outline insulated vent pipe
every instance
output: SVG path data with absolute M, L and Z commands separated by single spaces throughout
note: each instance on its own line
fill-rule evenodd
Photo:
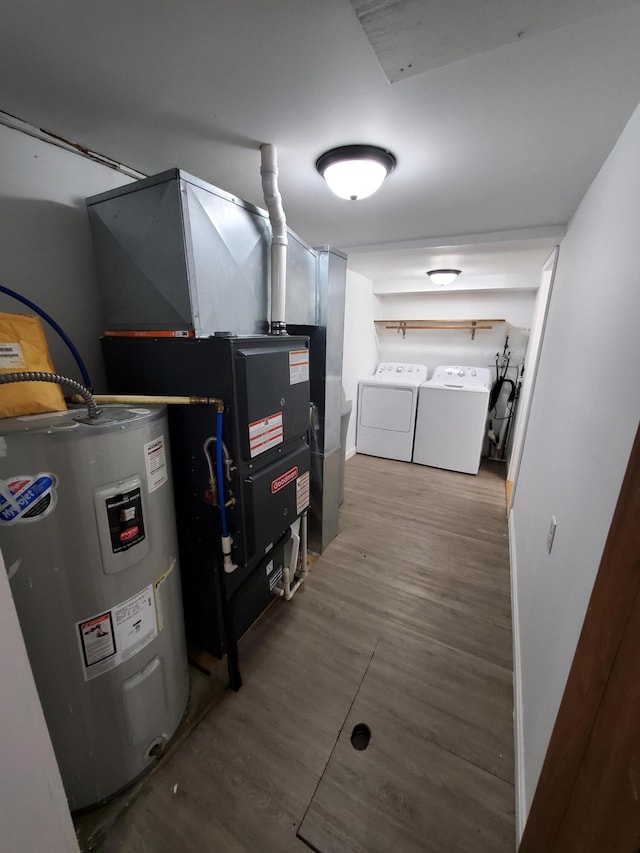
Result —
M 270 335 L 286 335 L 285 313 L 286 295 L 286 271 L 288 238 L 285 215 L 277 181 L 278 175 L 276 147 L 271 144 L 262 144 L 261 149 L 261 172 L 263 192 L 266 206 L 269 213 L 272 233 L 271 256 L 271 308 Z

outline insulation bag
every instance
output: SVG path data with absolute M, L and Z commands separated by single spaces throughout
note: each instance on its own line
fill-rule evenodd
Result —
M 0 313 L 0 374 L 29 371 L 54 372 L 43 328 L 39 318 L 20 314 Z M 0 418 L 11 417 L 67 410 L 60 385 L 41 382 L 25 382 L 0 385 Z

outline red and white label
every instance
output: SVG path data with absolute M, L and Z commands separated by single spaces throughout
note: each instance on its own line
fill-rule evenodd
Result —
M 297 479 L 296 488 L 296 493 L 297 515 L 301 514 L 309 505 L 310 501 L 310 477 L 309 472 L 305 472 Z
M 283 443 L 283 426 L 282 413 L 281 412 L 258 421 L 249 424 L 250 457 L 253 458 L 278 445 Z
M 128 599 L 105 612 L 76 623 L 80 648 L 84 679 L 88 681 L 114 668 L 135 655 L 155 639 L 159 630 L 156 618 L 156 609 L 153 583 Z
M 298 384 L 309 381 L 309 350 L 305 350 L 289 351 L 290 385 Z
M 298 467 L 294 466 L 271 482 L 271 492 L 274 494 L 296 479 L 298 475 Z

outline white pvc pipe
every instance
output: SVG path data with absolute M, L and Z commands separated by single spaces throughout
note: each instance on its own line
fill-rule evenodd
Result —
M 308 575 L 307 566 L 307 514 L 305 511 L 300 518 L 300 529 L 299 546 L 301 550 L 301 568 L 299 573 L 294 575 L 295 583 L 291 586 L 291 575 L 292 571 L 290 567 L 285 565 L 283 569 L 282 586 L 278 588 L 278 594 L 282 596 L 285 601 L 289 601 L 305 581 Z M 297 543 L 294 542 L 294 546 L 292 552 L 296 557 L 291 560 L 294 573 L 297 560 L 297 554 L 298 550 Z M 291 538 L 298 539 L 298 537 L 293 533 Z
M 308 556 L 308 544 L 307 521 L 307 510 L 301 515 L 301 578 L 303 582 L 308 574 L 307 564 Z
M 288 238 L 285 215 L 278 186 L 278 176 L 276 148 L 271 144 L 263 144 L 261 148 L 261 171 L 263 192 L 266 206 L 269 213 L 272 232 L 271 259 L 271 334 L 286 334 L 285 317 L 286 291 L 286 270 Z
M 302 580 L 298 580 L 290 589 L 288 593 L 289 594 L 285 593 L 285 600 L 290 600 L 303 582 Z
M 231 557 L 231 551 L 232 541 L 231 537 L 227 535 L 228 536 L 221 536 L 222 549 L 223 555 L 223 566 L 225 573 L 233 573 L 237 568 L 237 564 L 234 564 Z

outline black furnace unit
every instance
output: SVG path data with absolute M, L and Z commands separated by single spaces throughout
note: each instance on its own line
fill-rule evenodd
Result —
M 218 397 L 224 401 L 224 490 L 235 571 L 223 575 L 235 637 L 240 637 L 273 599 L 275 588 L 282 575 L 289 528 L 309 505 L 309 339 L 302 336 L 216 336 L 205 338 L 106 336 L 102 340 L 108 384 L 113 393 Z M 224 604 L 217 590 L 214 571 L 222 572 L 219 513 L 209 487 L 209 468 L 204 448 L 206 440 L 216 435 L 216 409 L 212 406 L 179 406 L 169 406 L 172 463 L 187 638 L 195 646 L 219 658 L 226 653 Z

